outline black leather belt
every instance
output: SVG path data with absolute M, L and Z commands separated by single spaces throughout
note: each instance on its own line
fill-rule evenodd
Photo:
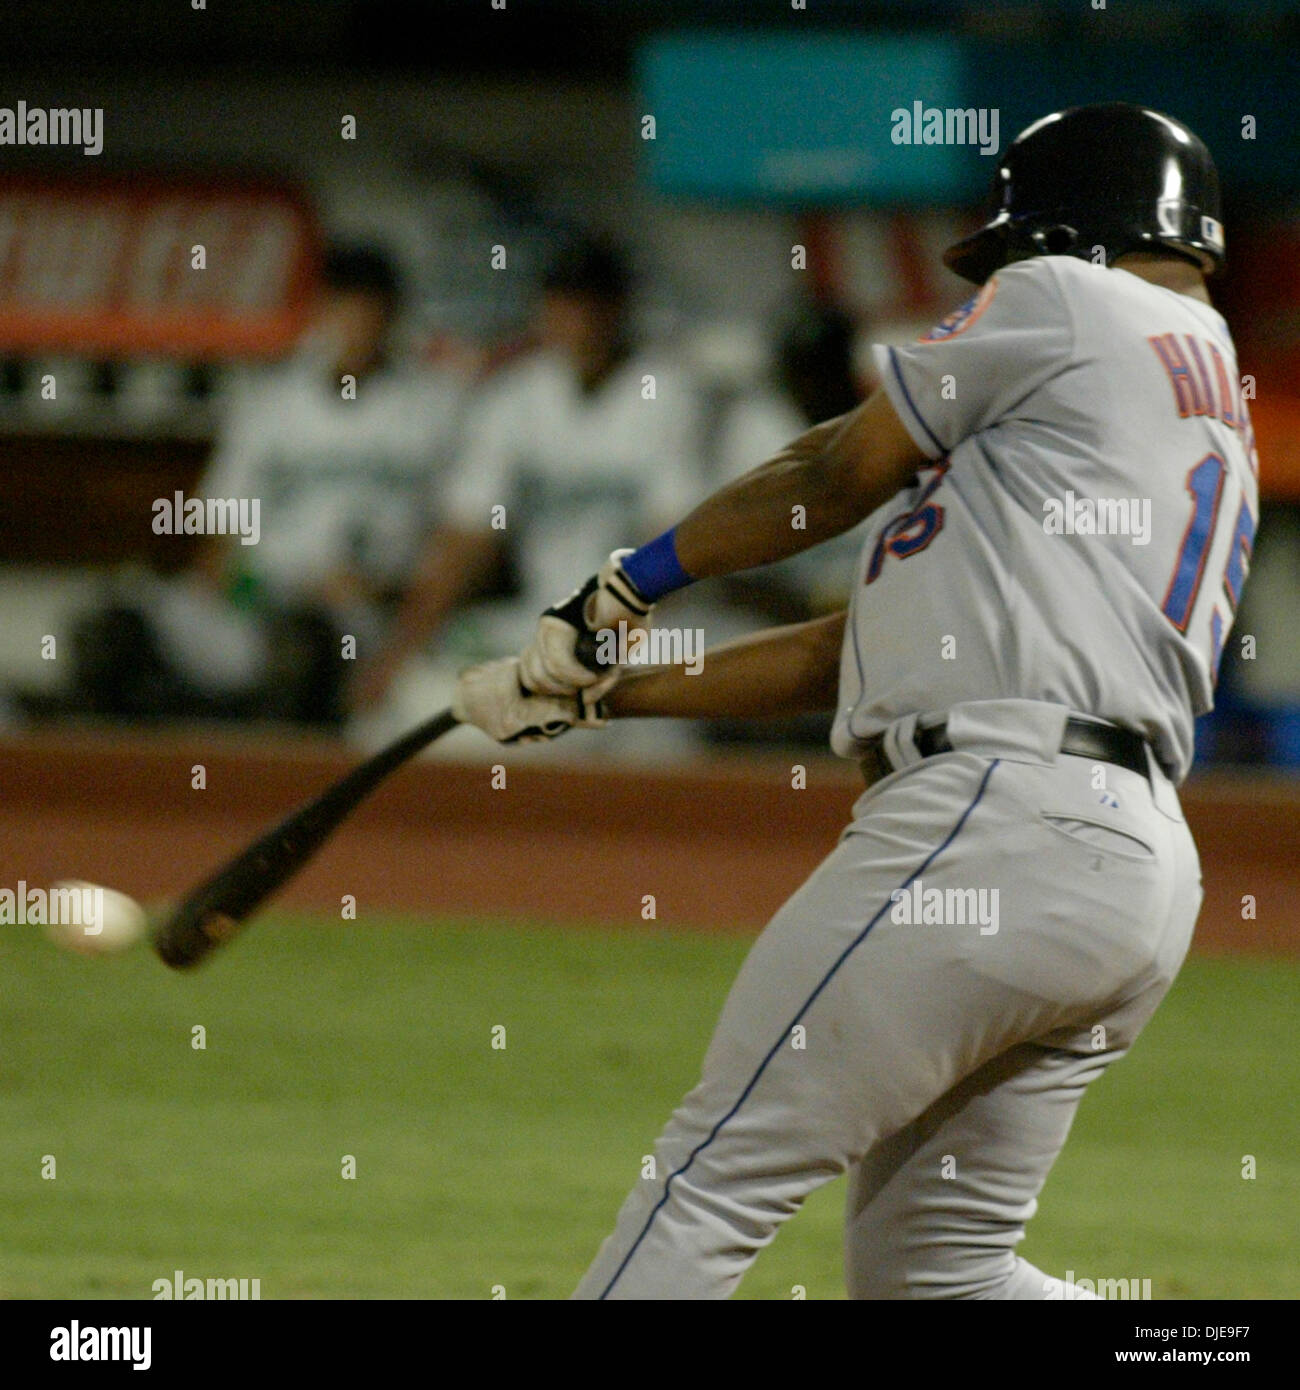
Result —
M 1130 730 L 1071 717 L 1066 722 L 1059 751 L 1063 754 L 1082 757 L 1118 765 L 1145 777 L 1149 775 L 1146 738 Z M 863 741 L 860 766 L 869 786 L 895 770 L 884 752 L 884 734 Z M 945 723 L 914 731 L 913 744 L 923 758 L 953 751 Z

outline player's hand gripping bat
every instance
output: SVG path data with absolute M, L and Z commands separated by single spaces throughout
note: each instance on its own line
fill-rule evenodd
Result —
M 235 935 L 268 898 L 307 863 L 337 826 L 392 772 L 459 723 L 449 708 L 419 725 L 350 772 L 254 842 L 193 890 L 153 933 L 153 948 L 165 963 L 176 969 L 192 968 Z

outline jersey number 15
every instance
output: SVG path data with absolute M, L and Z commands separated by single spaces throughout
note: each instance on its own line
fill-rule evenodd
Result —
M 1186 633 L 1199 593 L 1206 563 L 1217 526 L 1226 472 L 1225 462 L 1217 453 L 1209 453 L 1190 470 L 1185 483 L 1194 504 L 1161 610 L 1180 633 Z M 1222 578 L 1222 586 L 1229 612 L 1229 624 L 1236 609 L 1247 572 L 1257 522 L 1243 496 L 1235 519 L 1232 543 Z M 1212 679 L 1216 680 L 1226 630 L 1223 616 L 1216 603 L 1210 618 Z

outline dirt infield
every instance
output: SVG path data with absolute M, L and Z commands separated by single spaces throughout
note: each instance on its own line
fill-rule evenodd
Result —
M 493 788 L 489 767 L 422 761 L 395 776 L 282 895 L 286 903 L 338 913 L 343 895 L 355 895 L 359 913 L 378 908 L 618 925 L 643 922 L 643 899 L 652 894 L 658 924 L 692 930 L 755 931 L 834 843 L 860 785 L 852 767 L 826 757 L 807 761 L 807 788 L 791 787 L 791 759 L 729 758 L 673 772 L 596 771 L 534 765 L 510 768 L 506 788 Z M 104 882 L 148 901 L 175 896 L 262 829 L 352 765 L 356 755 L 336 744 L 313 740 L 256 739 L 204 730 L 201 734 L 46 733 L 0 742 L 0 885 L 42 885 L 66 876 Z M 1300 782 L 1277 778 L 1215 775 L 1190 781 L 1182 797 L 1201 849 L 1206 893 L 1195 949 L 1300 955 L 1300 865 L 1296 860 Z M 206 789 L 191 787 L 194 765 L 205 768 Z M 1242 916 L 1246 896 L 1254 898 L 1254 918 Z M 600 866 L 594 893 L 590 865 Z

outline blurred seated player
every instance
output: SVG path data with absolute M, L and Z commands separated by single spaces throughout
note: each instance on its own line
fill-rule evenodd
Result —
M 861 403 L 865 393 L 853 359 L 858 326 L 848 313 L 833 305 L 809 301 L 799 308 L 780 334 L 769 379 L 734 400 L 723 414 L 714 451 L 715 487 L 749 472 L 754 458 L 773 456 L 816 423 L 845 414 Z M 775 565 L 724 581 L 724 592 L 733 606 L 755 612 L 767 623 L 797 623 L 841 609 L 848 599 L 861 539 L 860 527 Z M 829 722 L 823 715 L 804 715 L 764 721 L 715 719 L 705 725 L 705 734 L 712 742 L 734 744 L 824 745 Z
M 425 689 L 413 692 L 407 718 L 424 715 L 445 689 L 448 701 L 459 668 L 473 661 L 515 649 L 529 639 L 537 608 L 561 599 L 572 587 L 572 556 L 577 550 L 633 533 L 649 538 L 699 492 L 701 408 L 697 393 L 675 362 L 632 341 L 627 314 L 632 278 L 622 254 L 601 240 L 576 239 L 563 247 L 544 275 L 535 321 L 536 349 L 511 363 L 486 383 L 468 414 L 455 474 L 447 490 L 445 521 L 430 540 L 417 578 L 389 640 L 357 675 L 353 708 L 369 710 L 388 694 L 395 677 L 435 632 L 442 662 L 424 666 Z M 518 595 L 470 605 L 502 553 L 509 553 Z
M 396 609 L 437 511 L 443 471 L 452 452 L 464 389 L 459 377 L 397 361 L 390 341 L 402 299 L 398 273 L 386 254 L 367 246 L 331 250 L 326 259 L 319 310 L 298 355 L 264 372 L 236 397 L 197 496 L 260 500 L 260 537 L 248 546 L 237 536 L 204 536 L 195 565 L 176 580 L 153 580 L 125 602 L 83 624 L 76 643 L 83 701 L 104 713 L 241 716 L 329 726 L 342 718 L 343 637 L 353 636 L 359 653 L 378 642 Z
M 834 305 L 810 301 L 800 306 L 780 334 L 769 379 L 731 403 L 720 425 L 715 452 L 716 486 L 750 472 L 753 459 L 773 456 L 816 423 L 847 413 L 864 400 L 866 383 L 858 376 L 853 350 L 860 327 L 849 313 Z M 861 546 L 860 534 L 853 532 L 737 581 L 736 597 L 761 607 L 769 621 L 799 622 L 842 607 L 850 591 L 854 564 Z

